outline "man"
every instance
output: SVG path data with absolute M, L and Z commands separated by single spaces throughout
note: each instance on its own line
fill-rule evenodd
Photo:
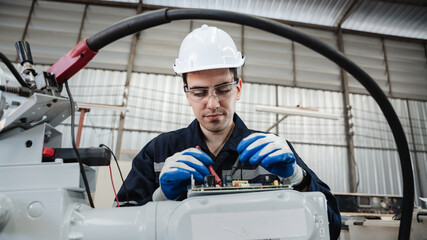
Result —
M 328 214 L 331 239 L 336 239 L 339 235 L 341 224 L 341 220 L 336 200 L 330 192 L 329 187 L 316 176 L 297 155 L 290 144 L 275 135 L 257 132 L 248 129 L 235 112 L 236 102 L 240 97 L 242 90 L 242 81 L 237 75 L 237 69 L 243 65 L 245 59 L 237 49 L 231 37 L 223 31 L 214 27 L 204 25 L 189 34 L 183 41 L 174 67 L 175 73 L 182 74 L 185 94 L 196 118 L 188 127 L 160 135 L 149 142 L 134 159 L 132 168 L 125 182 L 131 204 L 142 205 L 149 201 L 168 200 L 181 200 L 186 198 L 187 187 L 190 183 L 191 174 L 198 181 L 202 181 L 205 176 L 211 174 L 207 166 L 211 165 L 218 175 L 231 174 L 231 170 L 237 158 L 241 162 L 243 170 L 235 172 L 234 179 L 243 174 L 243 179 L 249 179 L 249 182 L 262 182 L 266 176 L 270 178 L 290 182 L 298 191 L 319 191 L 325 194 L 328 202 Z M 119 192 L 118 197 L 122 204 L 127 200 L 123 187 Z

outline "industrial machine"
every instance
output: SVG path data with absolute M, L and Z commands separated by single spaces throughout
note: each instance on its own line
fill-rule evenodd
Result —
M 81 42 L 44 73 L 37 73 L 31 68 L 32 60 L 28 45 L 20 42 L 17 47 L 24 68 L 23 79 L 1 53 L 2 59 L 23 87 L 0 86 L 0 239 L 115 239 L 119 238 L 134 239 L 323 239 L 329 239 L 328 222 L 325 196 L 316 192 L 302 193 L 286 188 L 271 189 L 267 191 L 250 190 L 244 193 L 220 194 L 203 194 L 199 192 L 181 202 L 171 201 L 152 202 L 140 207 L 97 209 L 87 205 L 84 189 L 88 192 L 87 197 L 91 203 L 90 183 L 94 183 L 92 166 L 108 165 L 110 160 L 108 154 L 102 149 L 61 149 L 61 133 L 53 128 L 75 111 L 75 105 L 68 90 L 68 98 L 60 95 L 63 84 L 69 90 L 66 81 L 87 64 L 102 47 L 126 35 L 175 20 L 188 19 L 209 19 L 233 22 L 259 28 L 303 44 L 324 55 L 348 71 L 366 87 L 379 104 L 393 131 L 400 154 L 404 179 L 404 200 L 402 204 L 402 221 L 399 233 L 400 239 L 407 239 L 410 231 L 413 201 L 412 176 L 408 145 L 398 118 L 383 92 L 367 74 L 347 59 L 324 44 L 278 23 L 238 13 L 208 10 L 172 10 L 164 9 L 131 17 Z
M 172 201 L 152 202 L 140 207 L 101 209 L 95 209 L 88 206 L 85 199 L 84 188 L 76 155 L 69 149 L 61 148 L 61 133 L 53 128 L 71 114 L 70 104 L 68 98 L 43 92 L 44 88 L 37 90 L 37 86 L 30 97 L 18 97 L 13 93 L 2 91 L 2 117 L 0 123 L 0 213 L 0 239 L 115 239 L 119 238 L 134 239 L 291 239 L 329 239 L 328 222 L 325 197 L 320 193 L 301 193 L 284 188 L 270 188 L 269 192 L 246 189 L 246 193 L 228 194 L 223 190 L 220 195 L 203 194 L 200 189 L 197 195 L 181 202 Z M 103 149 L 78 149 L 89 183 L 95 183 L 94 170 L 90 167 L 110 164 L 110 156 Z M 202 191 L 210 194 L 215 191 Z M 12 92 L 13 88 L 5 90 Z M 56 87 L 53 92 L 58 92 Z

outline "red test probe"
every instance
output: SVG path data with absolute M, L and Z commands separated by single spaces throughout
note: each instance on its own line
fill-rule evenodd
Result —
M 206 167 L 209 169 L 209 170 L 212 176 L 213 175 L 215 177 L 216 183 L 220 186 L 222 186 L 222 182 L 220 177 L 217 174 L 213 168 L 212 165 L 210 165 Z M 200 150 L 202 149 L 198 146 L 195 147 Z

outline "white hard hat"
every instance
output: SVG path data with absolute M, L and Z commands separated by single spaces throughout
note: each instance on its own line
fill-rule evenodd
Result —
M 222 30 L 215 27 L 208 27 L 206 24 L 201 27 L 196 29 L 186 36 L 181 45 L 178 58 L 176 59 L 173 67 L 175 72 L 179 74 L 203 70 L 223 68 L 237 68 L 242 66 L 245 61 L 245 57 L 242 57 L 241 52 L 237 51 L 236 45 L 230 36 Z

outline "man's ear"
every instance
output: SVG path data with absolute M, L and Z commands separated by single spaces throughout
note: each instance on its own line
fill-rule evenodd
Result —
M 239 82 L 236 87 L 237 91 L 236 100 L 240 100 L 241 93 L 242 89 L 242 80 L 243 79 L 239 78 Z

